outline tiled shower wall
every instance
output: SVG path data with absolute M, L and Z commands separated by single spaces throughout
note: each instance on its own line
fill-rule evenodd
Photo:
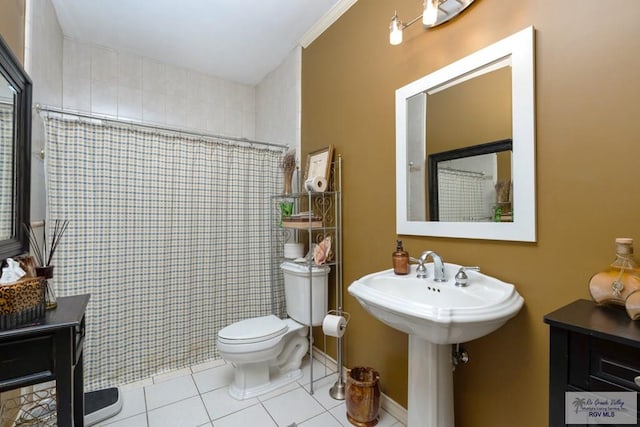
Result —
M 255 90 L 253 86 L 231 82 L 188 69 L 160 62 L 152 59 L 70 39 L 65 37 L 63 53 L 63 108 L 132 120 L 204 131 L 215 134 L 236 137 L 255 138 Z
M 33 102 L 67 109 L 165 125 L 216 134 L 286 144 L 300 151 L 301 47 L 294 48 L 284 61 L 256 86 L 243 85 L 139 56 L 69 39 L 64 37 L 51 2 L 36 0 L 27 0 L 25 58 L 27 72 L 31 75 L 34 86 Z M 32 150 L 32 220 L 45 218 L 45 190 L 43 162 L 39 154 L 44 145 L 43 123 L 34 115 Z
M 256 138 L 263 141 L 271 141 L 289 145 L 299 150 L 300 146 L 301 120 L 301 47 L 295 47 L 279 66 L 268 74 L 256 87 Z
M 25 68 L 33 83 L 33 104 L 38 103 L 60 107 L 62 102 L 62 69 L 63 35 L 51 1 L 27 0 L 26 5 L 25 40 Z M 46 206 L 44 169 L 44 163 L 40 153 L 44 145 L 44 132 L 42 120 L 34 113 L 32 131 L 31 180 L 31 220 L 40 220 L 45 218 Z

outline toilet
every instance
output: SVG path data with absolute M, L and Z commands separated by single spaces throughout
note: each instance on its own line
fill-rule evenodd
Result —
M 248 399 L 274 390 L 302 378 L 301 364 L 309 346 L 308 337 L 308 326 L 320 326 L 327 311 L 328 301 L 328 274 L 331 269 L 327 266 L 312 266 L 291 262 L 283 262 L 280 266 L 284 274 L 285 299 L 288 318 L 281 319 L 274 315 L 263 316 L 242 320 L 225 327 L 218 332 L 216 341 L 218 350 L 223 359 L 234 365 L 234 378 L 228 389 L 229 395 L 238 400 Z

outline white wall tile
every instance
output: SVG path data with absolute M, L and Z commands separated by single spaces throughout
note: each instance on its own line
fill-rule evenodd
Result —
M 109 84 L 114 83 L 118 80 L 118 60 L 116 51 L 98 46 L 92 46 L 91 51 L 91 82 L 100 81 L 108 82 Z
M 299 75 L 301 67 L 301 52 L 299 47 L 294 49 L 280 65 L 266 76 L 257 86 L 255 92 L 255 131 L 256 139 L 287 144 L 296 148 L 298 153 L 300 152 L 301 83 Z
M 164 94 L 151 91 L 143 91 L 142 96 L 142 118 L 144 122 L 159 123 L 166 123 L 166 111 L 165 107 L 167 100 L 167 96 Z
M 218 134 L 222 134 L 223 132 L 225 120 L 225 111 L 224 102 L 214 102 L 206 104 L 206 130 L 211 133 Z
M 124 53 L 118 53 L 118 84 L 120 87 L 124 87 L 132 89 L 142 90 L 142 57 Z
M 187 70 L 173 65 L 166 65 L 165 70 L 165 85 L 166 83 L 165 93 L 172 98 L 187 98 L 188 74 L 189 74 Z
M 206 81 L 207 87 L 207 97 L 206 102 L 211 103 L 215 103 L 224 102 L 224 93 L 223 89 L 225 85 L 224 80 L 216 77 L 211 77 Z
M 187 106 L 187 127 L 191 129 L 207 129 L 208 104 L 204 102 L 190 102 Z
M 242 99 L 243 91 L 240 85 L 229 85 L 225 91 L 225 100 L 224 98 L 225 106 L 226 111 L 242 111 Z M 238 120 L 238 117 L 234 118 Z
M 229 108 L 229 104 L 226 104 L 225 113 L 225 117 L 223 130 L 222 134 L 230 136 L 235 135 L 242 136 L 243 122 L 241 114 L 226 114 L 227 111 L 237 111 L 237 110 Z
M 63 108 L 78 111 L 89 112 L 91 108 L 91 81 L 87 78 L 74 78 L 66 74 L 63 74 Z
M 206 91 L 209 85 L 209 77 L 200 72 L 189 70 L 187 74 L 187 79 L 186 96 L 188 100 L 195 101 L 199 101 L 206 102 L 208 98 L 207 92 Z
M 117 116 L 121 118 L 140 121 L 143 119 L 142 104 L 142 90 L 123 86 L 118 87 L 118 105 Z
M 174 127 L 187 127 L 188 108 L 188 104 L 186 98 L 176 97 L 172 97 L 167 94 L 167 101 L 165 109 L 166 113 L 166 123 Z
M 163 64 L 151 59 L 143 58 L 143 90 L 146 92 L 152 92 L 166 94 L 166 87 L 165 66 Z
M 252 139 L 256 139 L 255 134 L 255 122 L 254 115 L 245 111 L 243 118 L 241 136 L 245 138 Z
M 91 112 L 98 114 L 116 117 L 118 112 L 118 94 L 117 87 L 115 80 L 109 81 L 92 80 L 91 85 Z
M 63 59 L 64 63 L 63 68 L 63 74 L 71 81 L 78 79 L 82 79 L 91 80 L 91 50 L 90 45 L 84 44 L 71 39 L 65 38 L 63 46 Z

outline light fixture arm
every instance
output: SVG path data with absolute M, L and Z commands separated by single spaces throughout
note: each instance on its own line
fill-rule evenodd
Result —
M 403 25 L 403 29 L 408 27 L 412 25 L 422 19 L 422 14 L 409 21 L 408 23 L 404 24 Z

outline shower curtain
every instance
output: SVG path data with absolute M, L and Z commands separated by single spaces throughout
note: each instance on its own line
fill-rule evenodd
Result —
M 490 217 L 490 207 L 486 202 L 485 197 L 487 180 L 484 174 L 476 172 L 443 168 L 438 168 L 438 177 L 439 221 L 463 222 L 470 221 L 488 221 Z
M 108 124 L 103 122 L 45 117 L 47 141 L 46 175 L 49 225 L 55 220 L 69 220 L 70 224 L 55 254 L 55 288 L 59 296 L 87 293 L 92 294 L 86 316 L 85 363 L 85 387 L 90 390 L 137 381 L 159 372 L 184 367 L 216 357 L 215 338 L 219 329 L 240 319 L 270 314 L 284 315 L 284 291 L 280 279 L 271 283 L 270 195 L 277 194 L 283 185 L 279 163 L 282 152 L 277 150 L 158 131 L 128 125 Z

